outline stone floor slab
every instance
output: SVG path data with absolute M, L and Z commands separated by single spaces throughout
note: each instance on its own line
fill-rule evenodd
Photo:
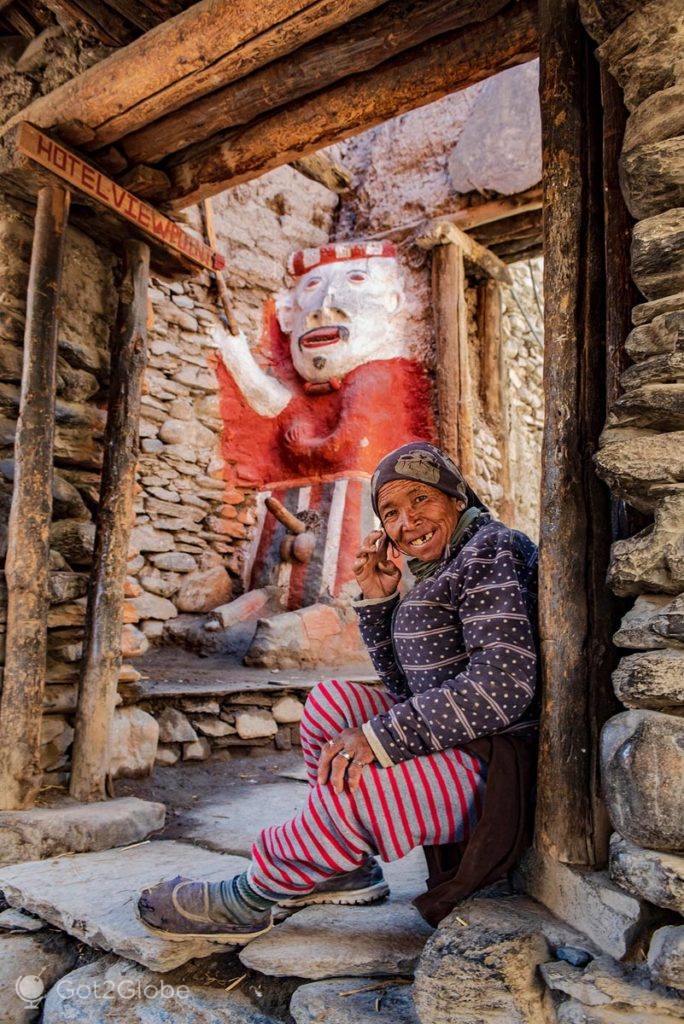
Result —
M 271 976 L 294 976 L 316 980 L 338 977 L 411 975 L 424 945 L 432 931 L 412 906 L 398 901 L 363 907 L 313 906 L 298 912 L 267 934 L 256 939 L 241 951 L 240 958 L 245 966 Z
M 153 832 L 163 827 L 165 819 L 165 808 L 163 804 L 130 797 L 124 797 L 95 803 L 81 804 L 66 797 L 47 807 L 39 807 L 24 811 L 0 811 L 0 864 L 6 864 L 43 859 L 61 854 L 104 850 L 142 841 Z
M 196 957 L 204 957 L 216 952 L 217 946 L 205 940 L 174 942 L 158 938 L 147 930 L 137 918 L 135 910 L 140 889 L 177 875 L 215 880 L 229 878 L 247 867 L 244 859 L 173 841 L 154 841 L 127 848 L 55 858 L 0 868 L 0 886 L 9 904 L 29 911 L 96 948 L 112 951 L 155 971 L 168 971 Z
M 290 1011 L 297 1024 L 419 1024 L 413 1003 L 411 985 L 387 984 L 377 979 L 349 977 L 309 983 L 301 986 L 295 991 L 290 1004 Z
M 210 849 L 241 856 L 249 856 L 252 845 L 263 828 L 281 823 L 298 814 L 305 805 L 308 797 L 308 787 L 293 781 L 283 781 L 259 786 L 247 784 L 232 790 L 227 798 L 203 803 L 186 814 L 183 827 L 184 838 Z

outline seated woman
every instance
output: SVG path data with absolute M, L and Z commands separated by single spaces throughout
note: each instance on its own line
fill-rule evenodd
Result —
M 365 538 L 354 567 L 363 596 L 356 604 L 362 635 L 384 688 L 337 681 L 316 686 L 309 695 L 301 724 L 302 748 L 311 784 L 308 806 L 294 819 L 263 831 L 254 845 L 249 870 L 233 879 L 215 883 L 176 878 L 143 891 L 139 903 L 139 915 L 148 928 L 172 940 L 201 936 L 228 943 L 244 943 L 269 929 L 276 906 L 294 908 L 316 903 L 357 904 L 378 901 L 389 892 L 374 854 L 389 862 L 419 846 L 464 843 L 477 825 L 485 793 L 487 764 L 465 746 L 480 737 L 531 726 L 536 685 L 536 547 L 526 536 L 508 528 L 489 514 L 448 457 L 429 443 L 412 443 L 383 458 L 372 479 L 372 503 L 383 527 Z M 405 597 L 400 597 L 401 572 L 387 554 L 390 546 L 404 553 L 416 582 Z

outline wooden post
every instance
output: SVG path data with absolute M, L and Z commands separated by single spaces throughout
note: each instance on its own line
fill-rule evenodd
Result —
M 15 444 L 15 476 L 8 532 L 8 546 L 5 569 L 8 594 L 6 655 L 0 718 L 0 740 L 3 752 L 0 762 L 0 808 L 21 809 L 32 805 L 41 783 L 40 743 L 47 642 L 49 532 L 52 509 L 52 495 L 58 318 L 63 262 L 70 193 L 60 187 L 44 187 L 38 194 L 28 289 L 20 406 Z
M 536 837 L 537 848 L 563 862 L 594 867 L 605 862 L 608 834 L 606 814 L 600 796 L 597 737 L 614 701 L 610 682 L 612 626 L 610 600 L 605 582 L 610 546 L 609 494 L 595 475 L 592 458 L 605 417 L 605 320 L 601 118 L 597 63 L 579 18 L 577 0 L 540 0 L 542 145 L 544 170 L 545 424 L 543 437 L 539 600 L 543 687 Z
M 511 489 L 508 408 L 504 398 L 502 347 L 502 307 L 500 285 L 491 277 L 477 287 L 477 306 L 478 336 L 480 348 L 480 393 L 484 415 L 496 439 L 501 458 L 501 483 L 503 495 L 499 510 L 501 520 L 512 526 L 514 504 Z
M 436 245 L 432 250 L 432 286 L 436 339 L 436 376 L 440 445 L 457 463 L 467 480 L 474 472 L 474 446 L 470 373 L 468 357 L 467 318 L 464 254 L 461 247 L 451 243 Z
M 147 245 L 136 240 L 125 243 L 123 274 L 116 325 L 113 334 L 108 411 L 93 568 L 87 602 L 83 656 L 75 730 L 70 791 L 71 796 L 84 802 L 105 799 L 109 752 L 109 734 L 121 661 L 121 633 L 123 621 L 123 593 L 133 508 L 134 480 L 138 449 L 138 434 L 143 375 L 146 363 L 147 321 L 147 291 L 150 253 Z
M 229 291 L 221 270 L 216 270 L 214 274 L 219 296 L 230 333 L 236 337 L 239 333 L 239 328 L 232 307 Z M 202 202 L 207 238 L 212 249 L 217 249 L 217 239 L 214 220 L 212 201 L 211 197 L 207 197 Z

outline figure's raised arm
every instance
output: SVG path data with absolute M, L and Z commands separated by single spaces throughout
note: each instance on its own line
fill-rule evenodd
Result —
M 279 415 L 288 404 L 292 397 L 290 390 L 274 377 L 265 372 L 256 361 L 243 332 L 233 335 L 222 325 L 216 325 L 212 332 L 212 338 L 225 366 L 237 385 L 245 400 L 255 412 L 262 416 L 273 418 Z

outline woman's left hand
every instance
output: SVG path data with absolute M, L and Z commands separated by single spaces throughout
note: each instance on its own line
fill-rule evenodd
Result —
M 319 761 L 318 772 L 318 782 L 323 785 L 329 780 L 337 793 L 342 793 L 345 783 L 345 777 L 352 792 L 358 789 L 364 767 L 375 760 L 375 756 L 361 728 L 347 728 L 323 746 Z M 342 756 L 342 751 L 350 755 L 350 757 Z

